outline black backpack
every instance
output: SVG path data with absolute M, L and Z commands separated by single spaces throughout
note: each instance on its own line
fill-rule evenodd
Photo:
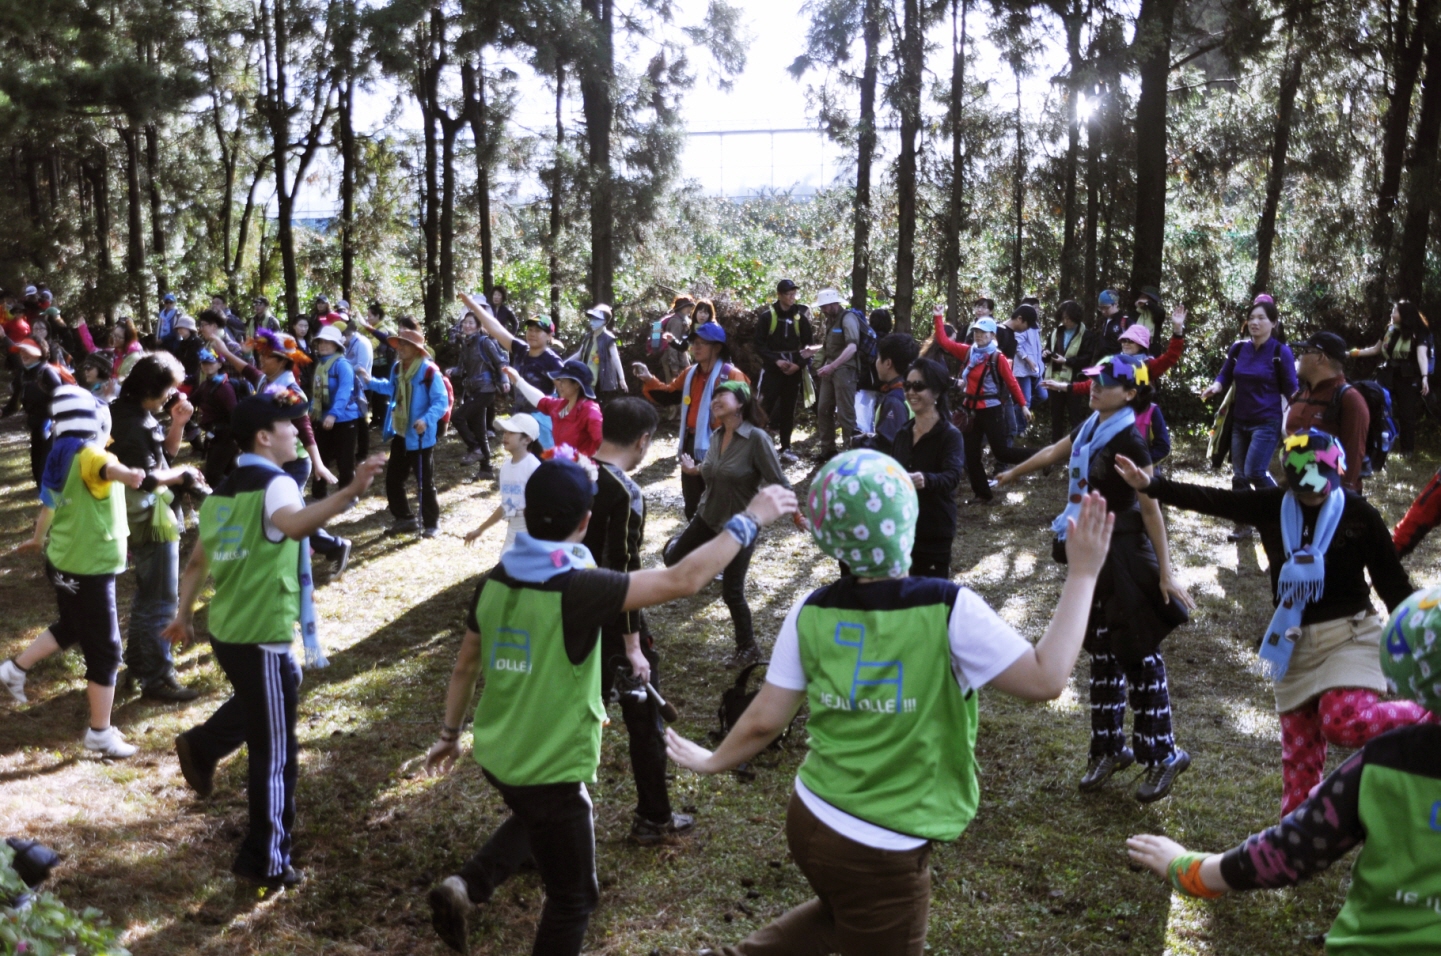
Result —
M 843 323 L 845 314 L 852 314 L 856 316 L 859 332 L 859 336 L 856 346 L 856 359 L 858 366 L 857 390 L 879 390 L 881 385 L 875 364 L 878 353 L 878 338 L 864 313 L 860 310 L 853 308 L 842 314 L 841 320 Z
M 737 724 L 745 710 L 758 693 L 758 688 L 752 691 L 748 686 L 751 675 L 758 668 L 769 666 L 766 659 L 748 665 L 741 670 L 732 685 L 724 690 L 718 710 L 719 730 L 719 738 L 723 739 Z M 776 748 L 786 739 L 790 731 L 788 726 L 769 747 Z
M 1390 451 L 1397 435 L 1397 428 L 1392 415 L 1392 401 L 1390 391 L 1376 381 L 1368 380 L 1354 383 L 1345 382 L 1335 392 L 1324 415 L 1339 431 L 1342 395 L 1354 387 L 1365 399 L 1370 415 L 1365 442 L 1365 460 L 1362 465 L 1363 478 L 1384 469 Z

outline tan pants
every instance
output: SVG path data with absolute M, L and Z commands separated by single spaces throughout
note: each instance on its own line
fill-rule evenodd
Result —
M 851 440 L 856 430 L 855 405 L 857 381 L 857 371 L 853 365 L 848 364 L 825 376 L 820 377 L 817 411 L 819 445 L 821 449 L 835 449 L 835 427 L 838 423 L 842 432 L 842 449 L 849 448 Z
M 931 889 L 929 864 L 930 844 L 905 852 L 876 850 L 848 839 L 823 824 L 794 793 L 787 812 L 787 840 L 793 858 L 819 897 L 792 909 L 737 945 L 720 948 L 724 956 L 818 956 L 838 953 L 844 956 L 920 956 L 924 951 Z

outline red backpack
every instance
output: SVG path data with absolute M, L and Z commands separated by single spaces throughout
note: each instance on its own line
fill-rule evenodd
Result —
M 441 374 L 441 378 L 447 394 L 447 405 L 446 410 L 439 420 L 438 437 L 443 437 L 446 428 L 450 423 L 455 402 L 454 397 L 454 388 L 448 376 Z M 427 360 L 425 374 L 422 381 L 427 388 L 432 384 L 435 374 L 441 370 L 434 362 Z

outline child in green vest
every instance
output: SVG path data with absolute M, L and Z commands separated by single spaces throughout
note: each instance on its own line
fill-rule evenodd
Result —
M 756 539 L 760 527 L 796 510 L 795 494 L 776 484 L 763 489 L 714 538 L 671 567 L 627 573 L 597 567 L 584 542 L 594 501 L 595 479 L 579 464 L 554 458 L 541 464 L 526 482 L 525 499 L 526 530 L 491 572 L 481 578 L 448 691 L 441 734 L 426 757 L 427 773 L 447 773 L 459 758 L 461 729 L 478 676 L 485 671 L 484 690 L 474 714 L 473 753 L 487 779 L 498 789 L 512 813 L 471 859 L 429 892 L 433 925 L 441 939 L 456 952 L 467 953 L 470 914 L 525 862 L 533 859 L 544 883 L 546 899 L 532 952 L 556 956 L 580 953 L 590 914 L 599 902 L 592 803 L 586 785 L 595 783 L 605 709 L 601 694 L 601 630 L 620 614 L 696 593 Z
M 871 450 L 853 450 L 834 458 L 812 479 L 805 510 L 818 548 L 849 566 L 852 575 L 810 593 L 790 609 L 776 642 L 764 686 L 714 754 L 668 730 L 668 756 L 679 765 L 707 775 L 727 770 L 756 756 L 788 726 L 802 703 L 810 701 L 808 754 L 797 776 L 786 819 L 790 852 L 818 895 L 736 945 L 720 950 L 727 955 L 801 952 L 920 955 L 924 949 L 930 893 L 929 845 L 958 838 L 975 814 L 979 795 L 974 754 L 977 726 L 977 691 L 986 684 L 1027 700 L 1054 700 L 1065 688 L 1083 642 L 1086 617 L 1114 524 L 1098 494 L 1085 495 L 1078 518 L 1069 521 L 1067 580 L 1047 631 L 1034 647 L 1015 632 L 980 597 L 948 580 L 908 576 L 918 508 L 917 495 L 906 473 L 893 459 Z
M 1344 905 L 1326 937 L 1326 953 L 1367 955 L 1441 953 L 1441 726 L 1427 721 L 1374 737 L 1313 790 L 1310 796 L 1277 825 L 1253 835 L 1223 854 L 1193 853 L 1163 835 L 1137 835 L 1127 841 L 1129 857 L 1165 879 L 1183 896 L 1213 899 L 1232 891 L 1291 887 L 1318 875 L 1360 843 Z M 1435 634 L 1441 627 L 1441 587 L 1417 591 L 1393 610 L 1380 642 L 1380 664 L 1391 692 L 1419 704 L 1435 715 L 1441 707 L 1441 645 Z
M 24 688 L 27 672 L 43 658 L 79 643 L 85 659 L 90 725 L 84 739 L 84 748 L 110 758 L 126 758 L 137 751 L 110 722 L 121 649 L 116 603 L 115 578 L 125 569 L 128 527 L 124 494 L 114 487 L 117 481 L 138 489 L 145 473 L 124 466 L 100 444 L 96 400 L 86 389 L 64 383 L 54 390 L 50 406 L 54 442 L 41 475 L 41 505 L 32 539 L 15 549 L 21 552 L 45 550 L 47 576 L 56 592 L 59 618 L 22 653 L 0 665 L 0 680 L 17 702 L 26 703 Z
M 176 737 L 178 763 L 186 781 L 202 798 L 210 795 L 218 762 L 245 743 L 248 753 L 249 828 L 231 872 L 266 891 L 279 891 L 304 880 L 289 859 L 295 815 L 294 793 L 298 767 L 297 715 L 299 672 L 290 650 L 301 607 L 299 547 L 325 523 L 351 508 L 385 466 L 385 456 L 376 454 L 359 465 L 350 484 L 307 507 L 296 482 L 282 467 L 296 458 L 297 421 L 308 414 L 308 404 L 297 390 L 285 389 L 253 396 L 238 403 L 231 414 L 232 434 L 241 452 L 231 473 L 201 506 L 198 542 L 181 577 L 177 615 L 162 634 L 173 643 L 188 644 L 194 640 L 193 609 L 206 578 L 212 574 L 216 584 L 209 615 L 212 653 L 233 687 L 233 695 L 202 724 Z

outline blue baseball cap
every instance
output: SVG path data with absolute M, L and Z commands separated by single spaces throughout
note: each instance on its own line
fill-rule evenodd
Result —
M 162 298 L 162 302 L 173 302 L 177 301 L 175 294 L 171 293 L 166 293 Z
M 986 332 L 992 334 L 996 334 L 998 327 L 994 319 L 990 317 L 984 317 L 975 321 L 972 326 L 974 330 Z
M 723 327 L 715 322 L 711 321 L 702 324 L 697 328 L 695 333 L 701 340 L 713 343 L 722 343 L 726 342 L 726 333 Z
M 1118 295 L 1112 290 L 1108 289 L 1103 291 L 1099 294 L 1098 301 L 1101 306 L 1114 306 L 1118 304 Z

